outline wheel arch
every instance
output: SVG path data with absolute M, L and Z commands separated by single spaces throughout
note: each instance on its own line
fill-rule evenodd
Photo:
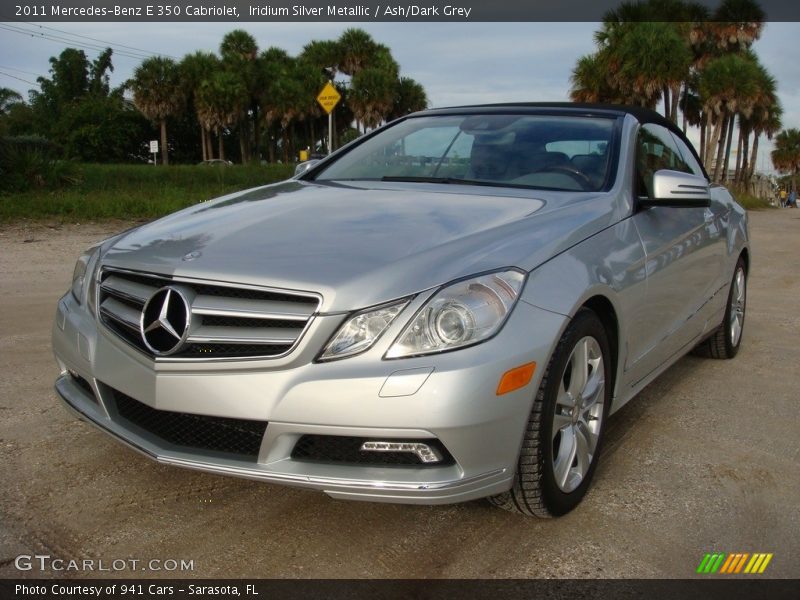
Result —
M 741 251 L 739 256 L 743 259 L 745 268 L 745 275 L 749 274 L 750 270 L 750 252 L 748 247 L 744 247 Z
M 581 309 L 585 308 L 590 310 L 596 314 L 605 328 L 608 339 L 611 356 L 612 392 L 612 402 L 616 395 L 616 385 L 618 378 L 618 369 L 620 362 L 620 338 L 619 321 L 616 310 L 613 304 L 609 298 L 601 294 L 595 294 L 583 302 L 579 308 Z

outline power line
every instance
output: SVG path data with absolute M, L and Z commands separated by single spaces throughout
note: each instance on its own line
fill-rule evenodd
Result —
M 15 33 L 37 39 L 66 44 L 70 46 L 96 51 L 104 51 L 106 47 L 73 40 L 54 35 L 34 31 L 5 23 L 0 23 L 0 28 Z M 135 54 L 134 52 L 122 50 L 115 50 L 115 55 L 139 60 L 143 60 L 151 57 L 143 54 Z
M 64 43 L 79 47 L 97 51 L 105 50 L 106 46 L 73 40 L 50 34 L 35 31 L 7 23 L 1 23 L 0 28 L 20 34 L 29 36 L 35 39 L 42 39 L 55 42 Z M 118 50 L 117 54 L 132 58 L 141 59 L 146 58 L 148 56 L 122 50 Z
M 105 47 L 83 43 L 79 43 L 73 40 L 48 35 L 6 24 L 0 24 L 0 28 L 5 30 L 36 39 L 66 44 L 75 47 L 97 51 L 104 51 Z M 118 51 L 117 55 L 135 59 L 141 60 L 147 57 L 122 51 Z
M 30 75 L 38 76 L 36 77 L 43 76 L 39 73 L 33 72 L 20 69 L 13 67 L 8 66 L 0 65 L 0 69 L 12 70 L 13 71 Z
M 39 84 L 10 74 L 3 71 L 0 71 L 0 75 L 4 75 L 4 76 L 30 84 L 39 87 Z
M 80 34 L 72 33 L 67 31 L 35 23 L 20 21 L 20 22 L 31 26 L 49 30 L 68 35 L 73 37 L 82 38 L 96 42 L 99 42 L 108 46 L 115 46 L 110 42 Z M 157 53 L 139 48 L 117 43 L 115 47 L 124 48 L 152 56 L 162 56 L 178 60 L 178 58 L 170 55 Z

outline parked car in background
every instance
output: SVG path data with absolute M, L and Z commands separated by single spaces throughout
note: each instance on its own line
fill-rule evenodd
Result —
M 161 463 L 321 490 L 335 498 L 414 503 L 451 503 L 487 497 L 496 505 L 527 515 L 561 515 L 573 509 L 586 493 L 596 469 L 608 417 L 691 349 L 718 358 L 734 358 L 741 344 L 750 256 L 746 214 L 724 187 L 712 185 L 689 142 L 678 128 L 651 111 L 624 107 L 564 104 L 514 104 L 430 110 L 405 117 L 362 137 L 289 180 L 205 202 L 114 237 L 88 250 L 77 262 L 72 287 L 58 303 L 52 342 L 61 373 L 55 387 L 68 409 L 120 441 Z
M 209 159 L 201 161 L 197 165 L 212 166 L 232 166 L 233 162 L 228 160 L 220 159 Z

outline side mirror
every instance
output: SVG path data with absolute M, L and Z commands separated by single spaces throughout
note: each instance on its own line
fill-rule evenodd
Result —
M 306 161 L 302 162 L 297 165 L 294 172 L 294 177 L 298 177 L 306 172 L 316 164 L 319 162 L 319 159 L 313 159 Z
M 647 206 L 693 207 L 708 207 L 710 203 L 710 190 L 708 181 L 703 177 L 688 173 L 664 169 L 654 173 L 652 186 L 653 198 L 641 199 L 640 204 Z

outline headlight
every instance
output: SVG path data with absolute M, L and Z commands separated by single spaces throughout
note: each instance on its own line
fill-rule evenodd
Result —
M 517 300 L 526 275 L 518 270 L 506 270 L 460 281 L 443 288 L 428 301 L 401 333 L 386 354 L 385 358 L 398 358 L 439 352 L 476 344 L 489 339 L 499 331 Z
M 99 249 L 99 246 L 93 246 L 87 250 L 80 256 L 75 265 L 73 273 L 71 291 L 72 295 L 79 304 L 83 304 L 85 297 L 86 286 L 85 286 L 87 270 L 94 256 Z
M 352 316 L 343 324 L 321 354 L 318 360 L 328 360 L 352 356 L 368 350 L 379 338 L 408 303 L 408 298 L 392 304 L 366 310 Z

